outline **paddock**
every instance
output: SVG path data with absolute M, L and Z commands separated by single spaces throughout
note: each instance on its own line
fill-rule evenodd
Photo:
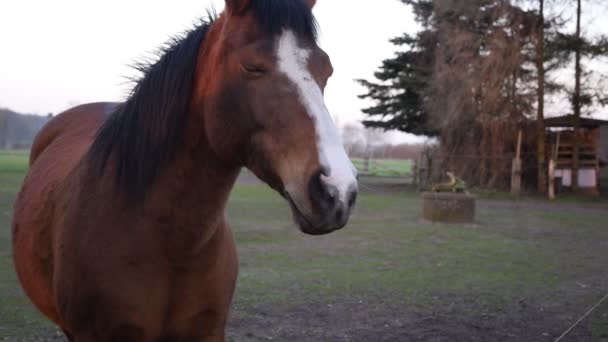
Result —
M 421 201 L 418 194 L 397 185 L 390 191 L 383 187 L 364 186 L 351 222 L 344 230 L 325 237 L 307 237 L 294 228 L 287 206 L 282 199 L 245 171 L 230 197 L 228 216 L 236 237 L 239 255 L 240 273 L 228 331 L 229 341 L 553 341 L 603 296 L 608 292 L 608 228 L 608 202 L 597 199 L 584 199 L 578 202 L 564 197 L 552 203 L 534 199 L 512 199 L 505 195 L 480 195 L 476 223 L 472 225 L 425 224 L 419 220 Z M 24 295 L 14 274 L 10 249 L 10 218 L 13 202 L 27 165 L 25 153 L 2 153 L 0 157 L 0 341 L 62 341 L 61 334 L 37 312 Z M 562 341 L 608 341 L 608 303 L 603 303 Z

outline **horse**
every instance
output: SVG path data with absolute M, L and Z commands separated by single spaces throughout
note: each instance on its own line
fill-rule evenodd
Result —
M 200 23 L 162 48 L 157 61 L 139 67 L 143 73 L 124 103 L 91 103 L 72 108 L 51 119 L 38 134 L 32 146 L 28 171 L 15 204 L 12 225 L 13 254 L 16 271 L 25 293 L 40 311 L 63 330 L 70 341 L 223 341 L 237 276 L 238 262 L 233 235 L 228 225 L 225 210 L 231 190 L 244 166 L 288 201 L 295 223 L 304 234 L 317 235 L 328 234 L 346 226 L 355 203 L 358 188 L 356 170 L 345 152 L 338 133 L 323 99 L 325 86 L 334 69 L 327 54 L 318 45 L 316 22 L 312 10 L 316 0 L 226 0 L 224 12 Z

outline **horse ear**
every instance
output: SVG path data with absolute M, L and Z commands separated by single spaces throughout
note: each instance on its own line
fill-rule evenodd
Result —
M 243 14 L 243 13 L 247 8 L 250 2 L 250 0 L 225 0 L 226 8 L 227 9 L 229 13 L 237 15 Z
M 316 0 L 305 0 L 306 5 L 310 8 L 312 9 L 315 5 L 316 4 Z

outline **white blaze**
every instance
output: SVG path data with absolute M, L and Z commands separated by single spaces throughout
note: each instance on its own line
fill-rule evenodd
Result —
M 356 190 L 357 186 L 356 175 L 356 169 L 346 154 L 340 136 L 326 107 L 321 89 L 308 70 L 308 59 L 311 51 L 299 47 L 293 31 L 285 30 L 279 39 L 278 48 L 278 62 L 279 70 L 285 74 L 296 85 L 303 105 L 312 119 L 315 126 L 317 137 L 320 164 L 328 170 L 329 175 L 321 179 L 326 183 L 332 185 L 337 189 L 341 200 L 345 202 L 349 190 Z

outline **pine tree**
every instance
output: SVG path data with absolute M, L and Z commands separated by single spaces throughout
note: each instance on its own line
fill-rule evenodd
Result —
M 433 12 L 433 0 L 400 0 L 406 4 L 411 5 L 418 21 L 424 28 L 414 36 L 405 34 L 390 41 L 401 50 L 395 57 L 384 61 L 379 71 L 374 74 L 377 81 L 356 80 L 367 89 L 367 93 L 360 95 L 362 99 L 372 99 L 376 105 L 362 110 L 369 118 L 363 122 L 366 127 L 398 130 L 415 134 L 434 136 L 438 132 L 428 123 L 428 113 L 425 104 L 434 58 L 436 35 L 429 27 L 429 21 Z

